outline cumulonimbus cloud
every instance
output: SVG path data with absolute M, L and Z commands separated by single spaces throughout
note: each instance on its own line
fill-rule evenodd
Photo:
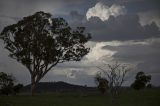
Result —
M 114 16 L 115 17 L 119 15 L 122 15 L 126 13 L 126 11 L 125 7 L 120 5 L 114 4 L 111 6 L 110 7 L 106 5 L 101 2 L 99 2 L 93 7 L 88 9 L 88 10 L 86 14 L 87 20 L 88 20 L 92 17 L 98 17 L 103 21 L 108 20 L 109 16 Z

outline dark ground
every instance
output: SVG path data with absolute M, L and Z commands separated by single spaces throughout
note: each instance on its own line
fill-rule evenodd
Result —
M 0 106 L 159 106 L 160 102 L 160 88 L 156 88 L 152 89 L 146 89 L 138 91 L 128 89 L 123 91 L 120 96 L 121 97 L 117 98 L 113 103 L 112 101 L 109 95 L 109 94 L 105 93 L 107 94 L 103 95 L 96 91 L 88 92 L 90 91 L 82 91 L 74 92 L 76 91 L 68 92 L 57 92 L 39 93 L 37 94 L 33 97 L 30 96 L 30 94 L 21 93 L 21 94 L 14 96 L 0 96 Z

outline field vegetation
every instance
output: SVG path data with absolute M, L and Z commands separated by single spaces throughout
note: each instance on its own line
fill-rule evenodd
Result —
M 88 92 L 82 91 L 84 92 L 53 92 L 43 93 L 39 93 L 34 96 L 32 96 L 29 94 L 20 93 L 20 94 L 13 96 L 0 96 L 0 106 L 158 106 L 160 103 L 160 88 L 154 88 L 150 89 L 145 89 L 137 91 L 132 89 L 128 89 L 124 91 L 121 92 L 121 94 L 116 100 L 112 101 L 109 94 L 108 93 L 102 94 L 101 93 L 97 91 Z

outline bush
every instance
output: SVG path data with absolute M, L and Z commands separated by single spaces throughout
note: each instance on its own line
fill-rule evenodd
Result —
M 19 93 L 20 89 L 24 86 L 22 84 L 18 84 L 14 86 L 14 82 L 15 78 L 11 75 L 7 74 L 3 72 L 0 72 L 0 94 L 6 95 Z

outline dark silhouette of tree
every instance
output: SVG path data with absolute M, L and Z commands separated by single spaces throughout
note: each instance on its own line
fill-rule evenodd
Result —
M 106 64 L 104 65 L 109 67 L 102 68 L 100 67 L 96 67 L 98 68 L 102 71 L 102 75 L 106 77 L 105 78 L 108 82 L 108 84 L 111 95 L 113 98 L 114 100 L 114 98 L 119 96 L 120 91 L 121 87 L 125 80 L 125 77 L 128 71 L 130 71 L 130 68 L 129 68 L 125 65 L 120 64 L 116 62 L 116 63 L 112 65 L 108 64 Z
M 108 81 L 99 74 L 101 73 L 98 73 L 95 78 L 95 80 L 97 87 L 102 94 L 104 94 L 107 90 L 109 88 L 108 83 Z
M 135 82 L 134 80 L 133 84 L 131 84 L 131 87 L 137 90 L 139 90 L 145 88 L 150 81 L 151 79 L 151 75 L 148 75 L 148 76 L 144 74 L 146 73 L 142 72 L 138 72 L 135 78 Z M 148 86 L 150 86 L 149 84 Z
M 3 72 L 0 72 L 0 94 L 2 94 L 6 95 L 19 93 L 20 89 L 24 86 L 22 84 L 18 84 L 14 86 L 15 79 L 13 75 L 10 75 Z
M 13 93 L 13 89 L 12 89 L 14 84 L 11 82 L 7 85 L 2 86 L 0 90 L 0 94 L 8 95 Z
M 62 18 L 52 18 L 51 14 L 40 11 L 31 16 L 25 17 L 22 20 L 15 24 L 5 27 L 1 33 L 0 39 L 4 40 L 5 46 L 6 49 L 9 50 L 11 58 L 15 59 L 26 67 L 30 73 L 31 77 L 31 94 L 33 95 L 36 84 L 43 78 L 46 73 L 59 63 L 61 63 L 69 61 L 80 61 L 82 57 L 83 57 L 89 52 L 89 48 L 87 48 L 83 45 L 91 38 L 89 34 L 84 32 L 86 28 L 82 27 L 77 27 L 77 29 L 73 30 L 71 30 L 71 28 L 66 21 Z
M 19 90 L 23 88 L 23 84 L 18 84 L 13 87 L 14 93 L 15 95 L 21 91 Z
M 12 93 L 13 88 L 12 90 L 12 88 L 14 84 L 13 85 L 14 77 L 11 75 L 9 75 L 3 72 L 0 72 L 0 88 L 1 86 L 0 90 L 0 94 L 4 94 L 7 95 L 11 93 Z
M 0 84 L 1 86 L 5 85 L 9 85 L 9 83 L 14 81 L 16 79 L 11 75 L 9 75 L 3 72 L 0 72 Z

